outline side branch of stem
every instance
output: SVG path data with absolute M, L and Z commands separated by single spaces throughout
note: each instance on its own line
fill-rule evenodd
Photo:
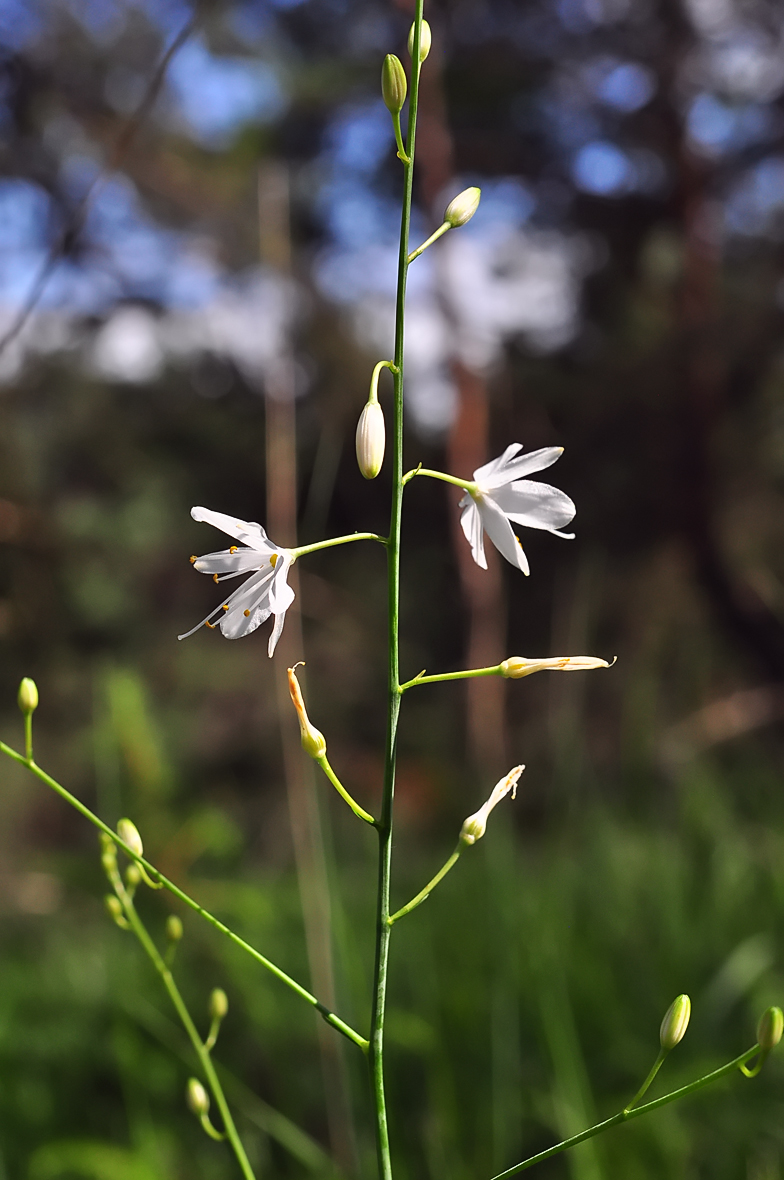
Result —
M 247 953 L 257 962 L 319 1012 L 325 1021 L 366 1052 L 368 1047 L 368 1041 L 347 1024 L 290 976 L 239 936 L 167 878 L 145 858 L 139 856 L 106 824 L 70 792 L 44 771 L 33 761 L 27 759 L 0 740 L 0 752 L 24 766 L 59 795 L 85 818 L 106 835 L 133 861 L 146 871 L 155 882 L 165 887 L 182 902 Z

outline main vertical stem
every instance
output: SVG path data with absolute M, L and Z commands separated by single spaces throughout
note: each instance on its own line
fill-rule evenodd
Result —
M 393 486 L 388 548 L 388 711 L 383 798 L 378 828 L 380 845 L 377 908 L 377 924 L 373 1008 L 369 1048 L 369 1059 L 376 1116 L 377 1150 L 381 1180 L 393 1180 L 384 1089 L 383 1036 L 390 933 L 390 890 L 397 728 L 400 705 L 398 645 L 400 542 L 403 483 L 403 430 L 404 328 L 406 290 L 420 65 L 419 55 L 424 0 L 416 0 L 407 143 L 408 163 L 404 163 L 404 187 L 396 300 L 393 453 Z

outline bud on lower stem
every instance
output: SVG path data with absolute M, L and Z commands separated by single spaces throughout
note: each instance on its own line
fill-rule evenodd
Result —
M 38 706 L 39 700 L 37 687 L 34 681 L 28 677 L 24 677 L 20 683 L 17 697 L 19 710 L 26 716 L 32 714 Z
M 183 925 L 181 920 L 177 915 L 171 914 L 167 919 L 165 928 L 166 938 L 170 943 L 175 944 L 179 942 L 183 936 Z
M 479 204 L 482 191 L 477 187 L 470 187 L 459 194 L 449 203 L 444 214 L 444 221 L 454 228 L 463 226 L 474 216 Z
M 210 1102 L 208 1094 L 202 1084 L 195 1078 L 190 1078 L 187 1085 L 187 1089 L 186 1093 L 188 1106 L 195 1115 L 200 1118 L 208 1114 L 210 1106 Z
M 385 450 L 385 423 L 383 411 L 378 401 L 368 401 L 363 410 L 358 423 L 356 433 L 356 452 L 359 469 L 365 479 L 374 479 L 379 473 L 383 462 Z
M 387 54 L 384 60 L 382 68 L 381 84 L 383 100 L 389 111 L 394 115 L 399 114 L 405 101 L 407 92 L 407 81 L 404 67 L 395 54 Z
M 784 1014 L 781 1008 L 775 1006 L 767 1009 L 760 1019 L 757 1031 L 757 1039 L 761 1050 L 765 1053 L 770 1052 L 781 1040 L 784 1029 Z
M 326 752 L 326 741 L 322 733 L 315 728 L 310 722 L 305 707 L 300 687 L 295 671 L 296 665 L 288 670 L 288 679 L 291 698 L 298 716 L 301 732 L 301 742 L 303 750 L 312 758 L 316 760 L 323 758 Z
M 691 1011 L 691 1002 L 689 996 L 681 993 L 672 1003 L 662 1021 L 660 1029 L 660 1043 L 663 1051 L 669 1052 L 681 1041 L 688 1027 Z
M 421 64 L 425 61 L 429 54 L 432 42 L 432 36 L 431 29 L 427 21 L 423 19 L 421 27 L 419 59 Z M 415 24 L 412 24 L 409 32 L 408 41 L 408 48 L 409 56 L 413 59 L 414 46 Z
M 222 1021 L 225 1017 L 228 1011 L 228 1000 L 226 992 L 219 988 L 215 988 L 211 994 L 209 1004 L 209 1015 L 211 1020 L 216 1021 Z

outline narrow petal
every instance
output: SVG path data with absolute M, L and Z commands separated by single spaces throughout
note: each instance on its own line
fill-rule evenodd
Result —
M 207 554 L 197 558 L 193 564 L 195 569 L 199 572 L 211 575 L 224 575 L 248 573 L 261 567 L 267 558 L 265 554 L 254 548 L 235 548 L 234 552 L 228 550 Z
M 249 577 L 246 582 L 224 602 L 228 607 L 220 621 L 220 628 L 223 636 L 229 639 L 241 638 L 255 631 L 271 614 L 269 598 L 273 574 L 272 569 L 267 569 Z
M 474 481 L 488 487 L 487 479 L 503 469 L 508 462 L 522 449 L 523 444 L 513 443 L 508 446 L 502 455 L 482 466 L 473 473 Z
M 567 524 L 572 520 L 576 512 L 576 508 L 573 502 L 566 494 L 550 485 L 530 480 L 522 480 L 506 486 L 495 489 L 491 494 L 492 499 L 507 517 L 519 524 L 529 527 L 554 531 Z
M 477 504 L 483 527 L 498 550 L 509 562 L 517 567 L 525 574 L 529 574 L 529 565 L 520 543 L 502 509 L 489 496 L 478 499 Z
M 470 545 L 474 561 L 483 569 L 487 569 L 487 565 L 484 550 L 482 523 L 476 503 L 471 496 L 466 496 L 459 502 L 463 508 L 463 512 L 461 516 L 461 527 Z
M 563 452 L 563 447 L 547 447 L 525 454 L 507 463 L 483 480 L 479 480 L 483 488 L 490 490 L 511 482 L 529 474 L 549 467 L 559 459 Z
M 276 565 L 275 571 L 270 590 L 270 606 L 273 613 L 277 615 L 285 612 L 294 600 L 295 594 L 287 582 L 288 571 L 291 565 L 291 557 L 283 556 Z
M 237 518 L 197 506 L 192 508 L 191 513 L 192 518 L 197 521 L 208 523 L 226 533 L 233 538 L 246 544 L 253 548 L 268 552 L 277 552 L 277 547 L 270 542 L 264 529 L 257 522 L 247 522 Z

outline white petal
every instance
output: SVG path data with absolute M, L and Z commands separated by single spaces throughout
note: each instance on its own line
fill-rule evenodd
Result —
M 285 619 L 285 611 L 275 616 L 275 622 L 268 643 L 268 656 L 272 658 L 279 639 L 282 632 Z
M 269 541 L 264 529 L 257 522 L 247 522 L 237 518 L 197 506 L 192 508 L 191 515 L 194 520 L 208 523 L 226 533 L 233 538 L 263 552 L 276 552 L 278 547 Z
M 557 461 L 563 452 L 563 447 L 548 447 L 531 452 L 511 461 L 481 482 L 484 489 L 490 490 L 511 482 L 534 472 L 545 469 Z
M 569 523 L 577 512 L 573 502 L 566 494 L 550 485 L 530 480 L 522 480 L 506 486 L 495 489 L 489 496 L 510 519 L 524 526 L 554 531 Z
M 489 462 L 473 472 L 474 481 L 483 484 L 487 487 L 487 478 L 492 476 L 503 468 L 522 448 L 523 444 L 515 443 L 509 445 L 501 456 Z
M 283 556 L 276 565 L 275 571 L 270 590 L 270 606 L 273 613 L 277 615 L 285 613 L 293 601 L 295 594 L 287 582 L 287 576 L 291 563 L 291 557 Z
M 195 569 L 199 572 L 212 575 L 216 574 L 221 575 L 240 574 L 258 570 L 265 562 L 265 555 L 255 548 L 240 547 L 232 553 L 230 549 L 201 556 L 193 563 Z
M 241 638 L 251 633 L 270 617 L 271 610 L 269 598 L 273 572 L 270 568 L 251 576 L 245 583 L 225 601 L 229 609 L 225 611 L 220 621 L 220 628 L 223 636 L 229 639 Z
M 514 565 L 527 575 L 529 571 L 529 565 L 521 545 L 506 516 L 499 506 L 489 496 L 478 499 L 477 504 L 483 527 L 498 550 L 510 563 Z
M 465 536 L 470 545 L 474 561 L 483 569 L 487 569 L 487 565 L 484 550 L 482 524 L 476 502 L 468 495 L 459 502 L 463 508 L 460 523 Z

